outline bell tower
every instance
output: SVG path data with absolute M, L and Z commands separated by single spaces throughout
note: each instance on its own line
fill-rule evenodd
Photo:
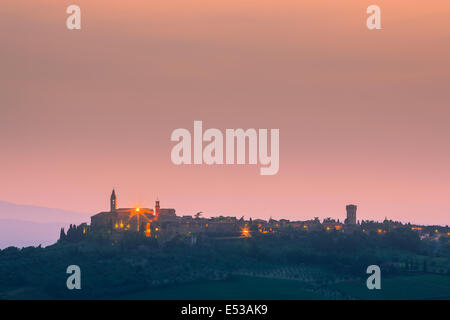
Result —
M 110 212 L 115 212 L 117 208 L 117 201 L 116 197 L 115 190 L 113 189 L 110 200 Z

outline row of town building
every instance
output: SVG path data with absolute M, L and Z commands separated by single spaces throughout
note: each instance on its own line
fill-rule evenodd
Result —
M 83 227 L 92 232 L 109 232 L 113 238 L 119 238 L 125 232 L 139 232 L 148 237 L 158 238 L 164 240 L 169 240 L 177 235 L 190 235 L 201 234 L 224 238 L 235 237 L 249 237 L 256 234 L 281 234 L 296 231 L 318 231 L 353 232 L 359 230 L 363 232 L 384 234 L 396 228 L 409 228 L 418 232 L 423 239 L 434 239 L 444 235 L 449 237 L 450 231 L 449 227 L 427 227 L 412 225 L 407 225 L 385 219 L 383 223 L 371 221 L 357 221 L 356 216 L 357 206 L 352 204 L 346 206 L 347 216 L 343 223 L 327 217 L 322 222 L 317 218 L 305 221 L 292 221 L 284 219 L 276 220 L 249 219 L 230 217 L 224 217 L 202 218 L 199 212 L 196 216 L 177 216 L 174 208 L 161 208 L 159 200 L 156 200 L 154 208 L 117 208 L 117 195 L 113 189 L 110 200 L 110 210 L 99 213 L 91 217 L 91 225 Z

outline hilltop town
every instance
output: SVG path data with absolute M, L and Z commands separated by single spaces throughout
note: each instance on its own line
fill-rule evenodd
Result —
M 446 226 L 425 226 L 408 223 L 403 223 L 386 219 L 382 222 L 365 220 L 357 221 L 357 206 L 353 204 L 346 205 L 346 218 L 343 222 L 331 218 L 327 218 L 320 221 L 317 217 L 313 219 L 304 221 L 292 221 L 285 219 L 276 220 L 248 219 L 225 216 L 206 218 L 202 217 L 200 212 L 193 216 L 189 215 L 177 216 L 174 208 L 160 208 L 160 201 L 156 199 L 154 208 L 118 208 L 116 193 L 113 189 L 110 199 L 110 206 L 109 211 L 101 212 L 92 216 L 90 225 L 84 223 L 78 226 L 71 225 L 67 233 L 62 228 L 59 242 L 69 242 L 78 241 L 91 235 L 109 240 L 113 244 L 121 241 L 125 235 L 130 234 L 140 235 L 144 238 L 156 239 L 162 243 L 178 237 L 191 244 L 195 244 L 199 238 L 205 238 L 219 240 L 244 238 L 268 235 L 287 236 L 294 236 L 300 232 L 313 232 L 318 231 L 348 233 L 359 232 L 369 234 L 383 235 L 394 230 L 410 230 L 416 232 L 421 240 L 438 240 L 442 237 L 450 237 L 450 228 Z
M 67 231 L 62 229 L 59 241 L 53 245 L 43 247 L 7 248 L 0 251 L 0 297 L 28 298 L 33 297 L 53 299 L 70 298 L 156 298 L 167 297 L 173 299 L 199 298 L 204 299 L 223 298 L 222 293 L 227 292 L 226 299 L 251 298 L 337 299 L 448 298 L 450 282 L 450 231 L 448 226 L 422 226 L 397 222 L 386 219 L 382 222 L 357 220 L 357 205 L 346 205 L 347 214 L 344 222 L 330 218 L 322 220 L 316 218 L 304 221 L 246 219 L 233 217 L 202 217 L 200 212 L 193 216 L 177 215 L 174 208 L 161 208 L 159 199 L 152 208 L 118 208 L 117 193 L 113 191 L 110 200 L 110 208 L 91 217 L 90 224 L 71 225 Z M 83 280 L 82 290 L 66 290 L 67 266 L 76 265 L 82 269 Z M 366 290 L 367 268 L 372 265 L 380 266 L 383 277 L 382 290 Z

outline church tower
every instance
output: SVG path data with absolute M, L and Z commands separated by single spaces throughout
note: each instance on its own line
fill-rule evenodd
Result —
M 155 216 L 158 217 L 160 212 L 160 203 L 158 197 L 155 203 Z
M 112 194 L 110 200 L 110 212 L 115 212 L 117 208 L 117 201 L 115 191 L 113 188 Z

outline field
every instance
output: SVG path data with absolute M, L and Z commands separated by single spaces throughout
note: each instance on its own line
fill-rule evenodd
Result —
M 339 287 L 339 289 L 350 294 L 356 298 L 361 299 L 394 299 L 398 300 L 415 299 L 450 299 L 450 276 L 434 275 L 427 274 L 425 275 L 419 275 L 399 276 L 382 279 L 381 290 L 369 290 L 360 284 L 353 282 L 342 283 Z
M 392 300 L 415 299 L 450 299 L 450 276 L 423 274 L 419 275 L 398 276 L 382 278 L 381 290 L 368 290 L 364 281 L 346 281 L 318 288 L 302 281 L 294 280 L 266 278 L 249 276 L 236 276 L 231 279 L 211 281 L 203 281 L 192 283 L 176 285 L 170 285 L 127 294 L 123 294 L 103 297 L 103 299 L 122 299 L 169 300 L 175 299 L 184 300 L 199 300 L 203 299 L 234 300 L 248 299 L 267 300 L 273 299 L 278 300 L 311 300 L 334 299 L 385 299 Z M 0 299 L 52 299 L 36 288 L 23 288 L 23 289 L 0 291 Z
M 134 236 L 123 240 L 119 245 L 113 246 L 94 239 L 72 243 L 57 244 L 47 248 L 8 248 L 0 251 L 0 299 L 206 299 L 285 299 L 289 300 L 306 299 L 328 299 L 332 300 L 359 299 L 450 299 L 450 241 L 428 242 L 420 241 L 415 233 L 398 231 L 387 236 L 317 232 L 299 234 L 295 237 L 280 237 L 239 239 L 231 241 L 202 241 L 193 246 L 180 239 L 161 245 L 154 241 Z M 82 271 L 81 290 L 68 290 L 66 285 L 67 275 L 66 268 L 70 265 L 78 265 Z M 376 264 L 381 267 L 381 290 L 367 290 L 367 266 Z
M 178 299 L 182 300 L 193 299 L 218 299 L 222 300 L 233 299 L 262 299 L 324 299 L 321 295 L 310 292 L 303 288 L 301 282 L 291 280 L 271 279 L 243 276 L 235 277 L 231 280 L 217 281 L 208 281 L 190 284 L 174 286 L 170 286 L 141 292 L 125 296 L 119 297 L 119 299 Z
M 192 284 L 165 287 L 157 290 L 145 291 L 119 298 L 122 299 L 226 299 L 307 299 L 325 299 L 330 298 L 319 292 L 315 292 L 306 287 L 301 281 L 262 278 L 246 276 L 241 276 L 225 281 L 210 281 Z M 349 281 L 333 285 L 335 290 L 346 293 L 350 297 L 357 299 L 386 299 L 390 300 L 415 299 L 450 299 L 450 277 L 437 275 L 411 275 L 386 278 L 382 280 L 382 290 L 368 290 L 364 282 Z

